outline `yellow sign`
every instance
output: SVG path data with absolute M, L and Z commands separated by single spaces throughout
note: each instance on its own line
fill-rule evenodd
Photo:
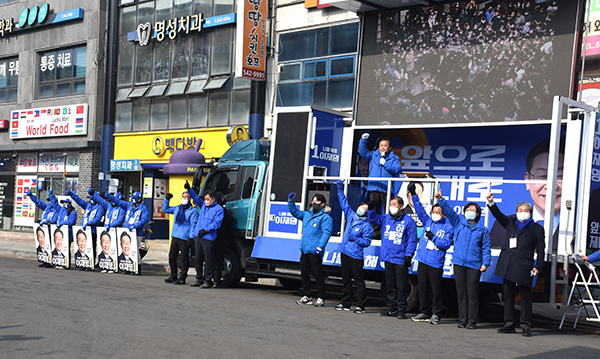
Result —
M 143 162 L 158 162 L 163 163 L 168 162 L 171 154 L 179 150 L 190 149 L 194 150 L 198 141 L 201 140 L 200 152 L 204 155 L 207 161 L 216 158 L 221 157 L 226 150 L 230 147 L 227 140 L 227 135 L 229 128 L 224 127 L 196 130 L 161 131 L 128 133 L 119 133 L 114 135 L 115 142 L 114 153 L 114 160 L 127 159 L 138 159 Z M 247 134 L 246 127 L 238 126 L 243 128 Z
M 227 135 L 227 141 L 230 146 L 237 142 L 250 139 L 250 136 L 248 131 L 245 127 L 241 126 L 233 126 L 228 130 Z

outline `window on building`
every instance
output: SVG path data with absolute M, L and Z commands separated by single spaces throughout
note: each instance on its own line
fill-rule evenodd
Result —
M 9 102 L 17 102 L 17 92 L 19 69 L 19 61 L 17 57 L 12 58 L 0 59 L 0 103 Z
M 284 34 L 279 35 L 279 51 L 278 62 L 279 70 L 277 90 L 277 106 L 283 107 L 294 106 L 318 105 L 331 108 L 351 108 L 353 104 L 353 98 L 359 27 L 358 23 Z
M 39 53 L 38 62 L 39 73 L 38 90 L 38 96 L 42 98 L 80 94 L 85 93 L 86 78 L 86 55 L 87 53 L 86 46 L 80 46 L 59 50 L 47 51 Z
M 204 18 L 235 12 L 235 0 L 161 0 L 149 1 L 133 0 L 129 1 L 121 0 L 119 34 L 117 93 L 127 93 L 128 97 L 118 96 L 117 103 L 115 130 L 119 132 L 228 126 L 234 124 L 248 124 L 251 81 L 234 79 L 233 57 L 235 46 L 235 26 L 228 25 L 187 32 L 177 32 L 173 38 L 168 35 L 169 20 L 191 17 L 201 13 Z M 150 22 L 152 33 L 160 33 L 156 26 L 164 21 L 165 27 L 162 38 L 151 38 L 146 46 L 142 46 L 137 42 L 129 41 L 127 37 L 136 36 L 137 24 Z M 148 86 L 148 91 L 141 92 Z M 148 109 L 142 108 L 148 104 Z

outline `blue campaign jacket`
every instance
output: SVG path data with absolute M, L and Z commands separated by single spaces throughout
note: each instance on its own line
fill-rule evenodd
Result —
M 454 228 L 455 235 L 454 242 L 453 264 L 479 270 L 482 265 L 489 267 L 491 262 L 491 241 L 488 229 L 479 224 L 471 230 L 468 222 L 463 215 L 458 215 L 443 197 L 439 202 L 443 212 Z
M 383 215 L 379 215 L 373 210 L 368 210 L 368 217 L 371 224 L 378 226 L 382 228 L 382 234 L 380 254 L 380 260 L 394 264 L 405 265 L 404 261 L 405 257 L 413 257 L 417 244 L 417 234 L 415 221 L 409 216 L 404 213 L 395 220 L 390 214 Z
M 418 245 L 417 252 L 415 259 L 419 262 L 435 268 L 443 268 L 447 249 L 451 246 L 454 235 L 454 231 L 452 226 L 445 217 L 435 223 L 426 212 L 419 199 L 419 195 L 413 195 L 412 199 L 416 213 L 423 226 L 423 233 Z M 427 249 L 427 245 L 429 240 L 426 234 L 427 229 L 435 235 L 431 240 L 434 245 L 434 249 Z
M 50 195 L 50 204 L 55 210 L 57 214 L 57 220 L 56 224 L 60 226 L 66 225 L 71 226 L 75 225 L 77 218 L 77 213 L 73 207 L 70 213 L 63 206 L 59 204 L 55 195 Z
M 92 233 L 96 233 L 96 227 L 101 225 L 102 218 L 104 215 L 104 210 L 101 205 L 97 202 L 93 204 L 82 199 L 76 194 L 72 193 L 70 197 L 81 207 L 84 208 L 84 213 L 81 224 L 82 227 L 91 226 Z
M 595 262 L 599 260 L 600 260 L 600 250 L 599 250 L 588 256 L 588 261 L 591 263 Z
M 390 151 L 383 156 L 386 161 L 383 166 L 379 163 L 382 156 L 378 149 L 378 148 L 370 152 L 367 147 L 367 140 L 361 138 L 359 145 L 359 153 L 362 158 L 369 162 L 369 177 L 394 178 L 398 177 L 401 172 L 402 166 L 399 157 L 392 151 Z M 367 191 L 372 191 L 387 192 L 387 181 L 368 181 Z M 401 187 L 401 182 L 398 181 L 393 183 L 391 194 L 396 195 Z
M 56 211 L 53 206 L 50 205 L 43 202 L 33 194 L 28 195 L 35 205 L 43 211 L 42 217 L 39 224 L 55 224 L 57 219 Z
M 370 246 L 374 232 L 366 217 L 359 217 L 351 208 L 343 191 L 343 187 L 338 187 L 338 196 L 340 206 L 345 215 L 347 223 L 346 228 L 341 245 L 341 252 L 353 258 L 363 260 L 364 258 L 364 248 Z
M 308 254 L 313 253 L 318 248 L 324 249 L 332 233 L 333 223 L 333 218 L 327 213 L 330 207 L 326 207 L 314 214 L 312 209 L 305 211 L 301 211 L 297 209 L 294 201 L 288 201 L 288 207 L 292 215 L 303 222 L 303 229 L 299 247 L 302 253 Z
M 130 229 L 136 229 L 136 234 L 139 238 L 143 236 L 143 227 L 149 222 L 149 218 L 148 211 L 147 207 L 142 203 L 136 206 L 133 202 L 128 202 L 117 198 L 111 194 L 107 194 L 108 199 L 113 203 L 126 211 L 124 227 Z
M 197 235 L 200 230 L 204 229 L 207 233 L 202 237 L 208 240 L 215 241 L 217 232 L 221 225 L 224 217 L 224 212 L 223 207 L 216 202 L 210 206 L 207 207 L 202 199 L 191 189 L 187 190 L 197 206 L 196 209 L 199 213 L 196 225 L 192 234 Z
M 102 206 L 106 212 L 105 217 L 104 223 L 105 227 L 122 227 L 125 219 L 125 210 L 118 206 L 114 205 L 100 197 L 99 192 L 94 192 L 93 196 L 94 200 Z
M 195 235 L 194 230 L 198 220 L 199 212 L 191 204 L 185 211 L 185 219 L 184 223 L 177 223 L 176 221 L 177 215 L 181 209 L 180 206 L 175 206 L 169 207 L 169 199 L 164 199 L 162 209 L 164 213 L 173 214 L 173 225 L 171 233 L 171 237 L 178 238 L 184 240 L 193 239 Z

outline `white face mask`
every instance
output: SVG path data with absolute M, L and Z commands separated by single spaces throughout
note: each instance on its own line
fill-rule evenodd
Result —
M 522 222 L 523 222 L 527 221 L 530 217 L 530 213 L 526 212 L 518 212 L 516 215 L 518 220 Z
M 437 214 L 432 214 L 432 216 L 431 217 L 434 222 L 435 222 L 439 221 L 442 217 L 441 215 Z
M 390 207 L 389 210 L 391 215 L 393 216 L 397 214 L 399 210 L 399 208 L 397 207 Z
M 182 198 L 181 200 L 181 204 L 183 205 L 187 205 L 189 202 L 189 200 L 187 199 Z

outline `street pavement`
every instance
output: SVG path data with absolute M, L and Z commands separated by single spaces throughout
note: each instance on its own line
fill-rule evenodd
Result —
M 576 331 L 569 330 L 557 331 L 557 321 L 534 317 L 533 337 L 526 338 L 518 334 L 503 335 L 495 333 L 501 320 L 501 305 L 488 305 L 476 330 L 457 329 L 455 314 L 445 312 L 440 326 L 378 316 L 382 301 L 370 298 L 367 313 L 337 312 L 332 308 L 339 302 L 339 295 L 331 293 L 325 307 L 301 306 L 294 303 L 301 295 L 300 291 L 288 291 L 278 286 L 243 283 L 237 288 L 223 289 L 204 289 L 163 283 L 165 273 L 147 272 L 141 276 L 38 268 L 36 260 L 6 257 L 0 257 L 0 309 L 0 358 L 27 358 L 43 356 L 53 358 L 169 358 L 186 357 L 209 358 L 339 358 L 523 358 L 596 357 L 600 351 L 599 327 L 580 325 Z

